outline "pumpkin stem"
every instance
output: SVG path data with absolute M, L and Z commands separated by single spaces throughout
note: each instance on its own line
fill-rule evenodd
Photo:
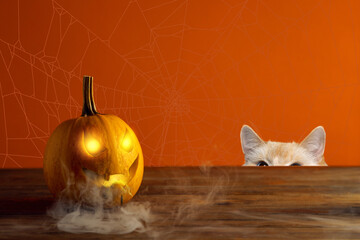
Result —
M 83 79 L 83 104 L 82 115 L 80 116 L 89 116 L 94 115 L 98 113 L 95 106 L 93 94 L 93 77 L 89 76 L 84 76 Z
M 93 91 L 93 77 L 91 77 L 90 82 L 90 92 L 91 96 L 90 100 L 91 98 L 91 103 L 92 109 L 95 114 L 98 114 L 98 112 L 97 112 L 94 100 Z

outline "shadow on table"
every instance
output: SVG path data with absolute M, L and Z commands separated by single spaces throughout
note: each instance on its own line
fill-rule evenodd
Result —
M 47 209 L 49 209 L 53 203 L 53 198 L 49 197 L 45 197 L 47 198 L 32 198 L 14 199 L 8 198 L 10 199 L 0 199 L 0 215 L 44 215 L 45 212 L 46 214 Z

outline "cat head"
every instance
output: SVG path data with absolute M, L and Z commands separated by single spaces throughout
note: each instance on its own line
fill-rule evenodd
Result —
M 246 125 L 243 125 L 240 134 L 242 149 L 245 156 L 245 162 L 244 166 L 326 166 L 324 158 L 325 142 L 326 136 L 324 128 L 321 126 L 316 127 L 300 144 L 295 142 L 289 143 L 277 142 L 269 141 L 265 142 L 257 135 L 253 129 Z

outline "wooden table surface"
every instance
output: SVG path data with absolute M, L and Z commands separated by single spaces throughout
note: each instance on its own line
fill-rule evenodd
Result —
M 54 201 L 44 182 L 41 169 L 0 170 L 0 239 L 7 239 L 360 239 L 360 167 L 237 167 L 189 168 L 161 168 L 146 168 L 142 185 L 133 202 L 148 203 L 154 220 L 146 233 L 132 233 L 124 235 L 111 234 L 107 235 L 90 233 L 74 234 L 58 230 L 55 219 L 50 218 L 46 213 Z

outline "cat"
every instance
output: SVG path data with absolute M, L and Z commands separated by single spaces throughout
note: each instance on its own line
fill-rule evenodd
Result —
M 327 166 L 323 155 L 325 148 L 325 140 L 326 136 L 324 128 L 321 126 L 316 127 L 300 144 L 295 142 L 289 143 L 277 142 L 269 141 L 265 142 L 257 135 L 253 129 L 246 125 L 243 125 L 240 134 L 242 149 L 245 156 L 245 162 L 243 166 Z

